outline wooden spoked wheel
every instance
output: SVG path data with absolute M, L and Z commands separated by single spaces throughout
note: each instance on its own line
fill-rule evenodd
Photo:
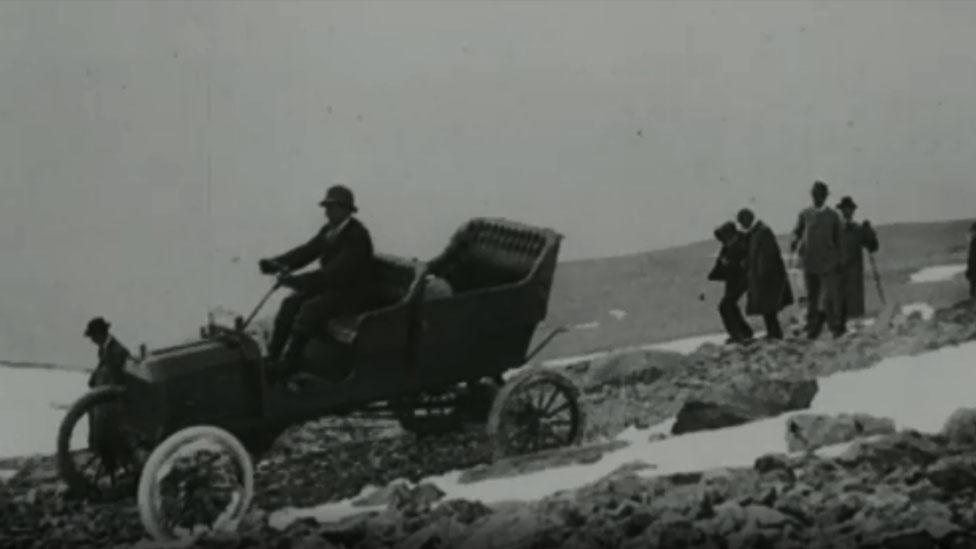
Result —
M 57 461 L 59 473 L 73 495 L 93 500 L 114 500 L 134 493 L 139 472 L 145 454 L 121 426 L 122 415 L 121 410 L 125 390 L 119 387 L 107 386 L 96 388 L 85 394 L 70 407 L 59 428 L 57 439 Z M 82 427 L 87 421 L 87 438 L 82 435 Z
M 507 382 L 496 397 L 489 418 L 487 428 L 495 459 L 526 454 L 573 445 L 579 441 L 583 430 L 583 416 L 579 404 L 578 389 L 564 376 L 552 371 L 539 368 L 524 371 Z

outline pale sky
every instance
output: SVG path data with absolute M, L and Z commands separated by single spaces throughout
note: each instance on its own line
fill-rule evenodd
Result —
M 976 195 L 976 4 L 928 2 L 557 2 L 225 3 L 220 2 L 0 2 L 0 158 L 0 358 L 61 359 L 92 354 L 78 339 L 88 316 L 104 313 L 144 340 L 191 332 L 210 306 L 250 307 L 265 285 L 254 263 L 308 237 L 322 219 L 316 204 L 329 184 L 342 181 L 354 189 L 379 250 L 424 259 L 440 249 L 458 225 L 472 216 L 495 215 L 555 228 L 565 235 L 562 259 L 631 253 L 707 238 L 714 226 L 747 204 L 779 232 L 788 231 L 815 178 L 862 204 L 859 213 L 877 223 L 975 216 Z

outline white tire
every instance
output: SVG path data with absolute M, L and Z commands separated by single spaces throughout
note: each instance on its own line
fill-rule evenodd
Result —
M 234 468 L 234 483 L 238 485 L 230 491 L 228 506 L 210 523 L 202 528 L 211 531 L 234 531 L 247 511 L 254 494 L 254 468 L 250 455 L 238 439 L 225 430 L 214 426 L 194 426 L 179 431 L 170 436 L 154 449 L 143 468 L 139 481 L 137 501 L 142 524 L 153 539 L 160 541 L 171 541 L 195 537 L 199 532 L 196 526 L 189 529 L 176 527 L 163 504 L 162 483 L 176 464 L 188 471 L 192 469 L 187 461 L 178 464 L 177 460 L 188 459 L 186 454 L 200 452 L 219 453 L 230 459 Z M 197 473 L 202 470 L 193 463 L 192 470 Z

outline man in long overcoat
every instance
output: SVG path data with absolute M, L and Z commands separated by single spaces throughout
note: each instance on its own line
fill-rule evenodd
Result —
M 798 251 L 803 265 L 805 283 L 807 287 L 808 306 L 806 332 L 812 340 L 820 336 L 825 320 L 834 335 L 839 337 L 843 332 L 839 304 L 840 278 L 841 217 L 837 212 L 825 205 L 829 193 L 826 183 L 817 180 L 811 190 L 813 205 L 800 212 L 793 236 L 791 251 Z
M 879 248 L 879 242 L 876 233 L 868 220 L 860 224 L 855 223 L 853 219 L 857 206 L 850 196 L 844 196 L 837 206 L 843 217 L 840 260 L 841 300 L 840 312 L 842 325 L 846 331 L 846 324 L 848 319 L 863 316 L 865 312 L 865 305 L 863 255 L 864 250 L 874 254 Z
M 729 337 L 728 342 L 733 343 L 746 342 L 752 339 L 755 333 L 745 319 L 739 306 L 739 301 L 748 288 L 748 282 L 745 263 L 748 252 L 748 242 L 746 236 L 736 228 L 735 223 L 727 222 L 714 230 L 715 237 L 722 245 L 715 264 L 708 276 L 708 280 L 724 282 L 724 293 L 718 308 L 721 319 Z
M 277 257 L 258 261 L 261 271 L 266 274 L 275 274 L 283 270 L 290 273 L 318 260 L 319 269 L 300 274 L 286 274 L 280 281 L 294 292 L 283 300 L 276 318 L 268 347 L 268 360 L 275 361 L 285 352 L 285 375 L 298 369 L 304 348 L 313 334 L 324 329 L 329 319 L 358 311 L 366 303 L 372 278 L 371 270 L 374 253 L 371 237 L 365 226 L 352 215 L 357 211 L 352 192 L 344 186 L 337 185 L 329 188 L 320 205 L 324 208 L 327 222 L 309 241 Z
M 737 214 L 738 222 L 746 232 L 748 244 L 748 252 L 746 261 L 747 279 L 747 296 L 746 315 L 762 315 L 766 328 L 766 339 L 783 339 L 783 333 L 777 314 L 784 308 L 792 304 L 794 300 L 781 250 L 773 231 L 761 221 L 756 220 L 752 210 L 744 209 Z

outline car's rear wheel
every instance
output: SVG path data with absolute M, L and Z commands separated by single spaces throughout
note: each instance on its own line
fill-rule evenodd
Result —
M 133 493 L 140 468 L 142 454 L 136 444 L 121 426 L 124 389 L 116 386 L 97 387 L 85 394 L 70 407 L 59 428 L 57 439 L 57 461 L 59 473 L 68 486 L 71 493 L 88 499 L 105 500 L 117 499 Z M 87 441 L 80 426 L 86 417 L 88 425 Z
M 500 459 L 509 456 L 526 454 L 573 445 L 579 442 L 583 431 L 583 415 L 579 402 L 578 390 L 568 378 L 554 371 L 537 368 L 522 372 L 507 382 L 496 397 L 488 420 L 487 429 L 494 459 Z
M 243 518 L 254 495 L 254 469 L 251 457 L 239 440 L 227 431 L 213 426 L 195 426 L 178 431 L 165 440 L 152 452 L 140 476 L 138 492 L 138 505 L 143 525 L 152 537 L 158 540 L 179 540 L 191 539 L 202 533 L 235 530 Z

